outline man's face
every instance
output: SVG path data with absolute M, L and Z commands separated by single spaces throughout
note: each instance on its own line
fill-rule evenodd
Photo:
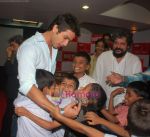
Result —
M 113 49 L 113 54 L 116 58 L 120 58 L 124 56 L 126 54 L 128 46 L 127 43 L 127 39 L 124 37 L 120 37 L 122 38 L 116 38 L 115 42 L 114 40 Z
M 69 30 L 70 29 L 60 32 L 58 30 L 57 25 L 55 25 L 53 31 L 52 29 L 53 32 L 52 37 L 52 41 L 51 39 L 52 43 L 52 46 L 57 49 L 58 48 L 67 46 L 69 42 L 73 40 L 75 37 L 75 33 L 73 31 Z

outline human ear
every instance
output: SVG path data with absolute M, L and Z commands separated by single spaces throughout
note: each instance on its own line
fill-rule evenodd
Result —
M 52 29 L 52 30 L 54 33 L 58 33 L 58 25 L 54 25 Z

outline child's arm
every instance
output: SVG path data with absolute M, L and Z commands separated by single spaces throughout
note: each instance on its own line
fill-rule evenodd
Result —
M 109 102 L 109 106 L 108 110 L 104 109 L 101 110 L 101 112 L 105 117 L 106 119 L 114 123 L 118 123 L 119 122 L 116 116 L 115 117 L 116 114 L 115 109 L 113 104 L 113 100 L 115 96 L 122 93 L 123 91 L 124 93 L 124 89 L 123 88 L 119 88 L 115 90 L 111 93 Z
M 113 102 L 113 100 L 115 96 L 124 92 L 124 88 L 117 88 L 116 90 L 112 91 L 111 95 L 110 96 L 109 104 L 108 111 L 112 114 L 116 114 Z
M 69 127 L 74 130 L 86 135 L 86 136 L 91 137 L 104 137 L 104 133 L 102 133 L 102 132 L 88 126 L 82 124 L 77 121 L 71 119 L 64 116 L 59 113 L 59 110 L 55 111 L 53 111 L 52 114 L 54 118 L 55 118 Z
M 87 112 L 85 116 L 86 120 L 87 120 L 89 125 L 94 125 L 101 124 L 105 126 L 117 134 L 124 137 L 130 137 L 128 132 L 122 127 L 116 124 L 110 122 L 106 120 L 101 118 L 96 114 L 93 112 Z
M 16 107 L 15 109 L 15 113 L 19 116 L 24 116 L 28 118 L 34 122 L 38 125 L 42 127 L 43 128 L 50 130 L 58 127 L 62 125 L 58 122 L 56 121 L 54 121 L 50 122 L 43 119 L 33 114 L 26 109 L 27 108 L 21 107 Z
M 109 110 L 103 109 L 102 108 L 101 112 L 107 120 L 111 121 L 112 122 L 117 124 L 118 123 L 119 123 L 118 119 L 115 117 L 117 116 L 115 116 L 108 111 Z

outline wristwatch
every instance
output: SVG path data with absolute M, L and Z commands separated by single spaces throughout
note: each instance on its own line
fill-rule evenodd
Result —
M 64 114 L 64 108 L 60 108 L 60 113 L 63 114 Z

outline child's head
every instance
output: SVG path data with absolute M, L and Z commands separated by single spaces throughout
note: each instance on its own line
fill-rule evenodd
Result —
M 126 105 L 128 105 L 128 106 L 133 104 L 135 102 L 140 99 L 147 99 L 149 98 L 148 85 L 145 83 L 141 81 L 134 81 L 136 82 L 131 82 L 128 86 L 126 91 L 125 100 Z
M 79 83 L 78 79 L 74 76 L 71 74 L 66 74 L 62 79 L 61 86 L 61 90 L 64 92 L 68 92 L 73 93 L 77 88 L 78 90 Z
M 87 111 L 92 111 L 97 113 L 98 112 L 104 107 L 107 99 L 105 91 L 103 89 L 99 84 L 95 83 L 90 83 L 92 84 L 88 84 L 84 89 L 83 87 L 82 91 L 83 89 L 82 94 L 85 94 L 87 99 L 86 110 Z
M 54 94 L 55 80 L 54 76 L 51 72 L 41 69 L 37 69 L 36 72 L 36 82 L 38 86 L 39 89 L 44 92 L 46 91 L 48 94 L 48 91 L 50 95 Z
M 131 135 L 148 137 L 149 135 L 150 137 L 150 100 L 142 99 L 136 102 L 132 105 L 131 106 L 128 113 L 128 126 L 129 132 Z
M 89 69 L 90 65 L 91 58 L 90 57 L 88 54 L 88 53 L 81 51 L 83 52 L 78 52 L 74 55 L 73 64 L 73 70 L 75 74 L 81 74 L 81 75 L 85 74 L 88 69 Z

